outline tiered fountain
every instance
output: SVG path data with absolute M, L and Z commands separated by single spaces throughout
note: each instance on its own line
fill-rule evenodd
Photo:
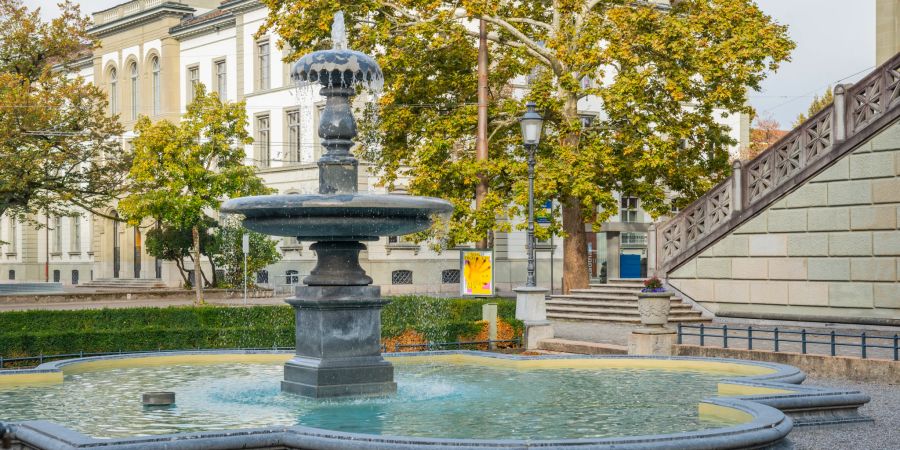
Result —
M 306 54 L 293 66 L 292 77 L 296 82 L 319 82 L 326 102 L 318 130 L 325 152 L 317 163 L 319 168 L 319 193 L 308 195 L 273 195 L 239 198 L 225 202 L 221 209 L 223 213 L 242 214 L 245 228 L 270 235 L 296 237 L 300 240 L 317 242 L 310 247 L 317 255 L 317 265 L 296 289 L 294 297 L 286 301 L 296 309 L 296 356 L 286 363 L 282 390 L 311 397 L 329 397 L 389 394 L 396 391 L 392 365 L 383 359 L 380 352 L 381 309 L 387 302 L 380 297 L 380 287 L 375 285 L 359 264 L 359 252 L 367 247 L 361 242 L 378 240 L 380 236 L 397 236 L 416 232 L 429 228 L 434 214 L 450 214 L 453 205 L 445 201 L 426 197 L 361 194 L 357 192 L 358 162 L 351 152 L 357 132 L 350 101 L 358 84 L 379 85 L 383 79 L 381 69 L 370 56 L 347 49 L 342 13 L 337 13 L 332 31 L 333 49 Z

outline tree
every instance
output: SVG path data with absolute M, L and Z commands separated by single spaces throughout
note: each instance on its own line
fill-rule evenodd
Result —
M 173 229 L 191 229 L 195 272 L 196 303 L 203 303 L 200 228 L 207 218 L 206 211 L 218 210 L 221 201 L 226 198 L 262 194 L 271 192 L 256 175 L 253 167 L 244 164 L 244 146 L 252 142 L 246 129 L 246 111 L 243 103 L 223 103 L 216 93 L 207 94 L 203 86 L 198 84 L 193 103 L 188 105 L 186 114 L 178 125 L 165 120 L 153 123 L 146 117 L 140 117 L 135 127 L 136 138 L 132 142 L 134 149 L 134 162 L 130 172 L 130 178 L 134 186 L 130 194 L 118 203 L 120 211 L 129 223 L 136 226 L 148 218 Z
M 445 246 L 479 240 L 487 230 L 509 230 L 509 219 L 521 215 L 526 201 L 526 166 L 517 123 L 525 99 L 536 101 L 545 117 L 545 134 L 538 152 L 536 194 L 539 203 L 554 198 L 561 206 L 549 230 L 560 231 L 559 212 L 564 239 L 564 290 L 588 286 L 585 223 L 597 227 L 617 212 L 616 191 L 639 197 L 645 209 L 656 218 L 690 202 L 728 174 L 728 129 L 716 123 L 716 114 L 747 112 L 747 89 L 757 90 L 767 71 L 776 69 L 793 47 L 784 26 L 777 24 L 749 0 L 682 0 L 667 9 L 625 0 L 520 1 L 348 0 L 321 2 L 309 0 L 263 0 L 270 10 L 264 31 L 276 31 L 293 49 L 289 59 L 328 45 L 328 31 L 333 14 L 340 9 L 347 13 L 352 47 L 375 55 L 386 75 L 385 91 L 375 109 L 368 111 L 363 135 L 376 138 L 361 150 L 389 186 L 405 177 L 411 194 L 440 196 L 453 202 L 456 208 L 447 233 L 441 237 Z M 492 61 L 490 83 L 492 92 L 489 161 L 477 161 L 474 153 L 477 29 L 467 25 L 480 18 L 488 24 Z M 602 113 L 589 125 L 579 117 L 578 103 L 589 95 L 602 102 Z M 489 180 L 490 189 L 479 209 L 473 209 L 473 197 L 481 174 Z M 527 91 L 516 88 L 527 81 Z
M 267 266 L 280 260 L 281 256 L 277 249 L 277 242 L 265 235 L 248 230 L 236 223 L 226 222 L 225 226 L 221 227 L 217 236 L 219 245 L 216 254 L 212 257 L 216 265 L 224 269 L 225 273 L 224 283 L 230 287 L 237 287 L 242 285 L 245 274 L 253 274 Z M 244 233 L 249 235 L 249 252 L 247 256 L 245 269 L 242 245 Z M 255 286 L 255 278 L 251 277 L 247 279 L 249 286 Z
M 786 134 L 786 131 L 780 129 L 780 124 L 771 114 L 764 117 L 757 116 L 755 120 L 755 125 L 750 131 L 750 144 L 745 153 L 741 155 L 742 159 L 752 160 Z
M 93 43 L 85 31 L 90 19 L 81 15 L 78 6 L 67 0 L 60 4 L 62 15 L 48 23 L 40 20 L 39 9 L 30 12 L 19 0 L 0 0 L 0 128 L 0 213 L 25 218 L 38 211 L 50 215 L 71 215 L 73 207 L 94 211 L 104 207 L 120 193 L 131 161 L 117 137 L 123 132 L 116 118 L 108 116 L 106 97 L 100 89 L 80 77 L 72 75 L 65 63 L 82 52 L 89 51 Z
M 833 102 L 833 90 L 831 86 L 829 86 L 824 93 L 821 98 L 817 95 L 815 95 L 808 109 L 806 114 L 799 114 L 792 126 L 797 127 L 811 117 L 829 105 Z
M 148 254 L 156 258 L 175 262 L 185 286 L 190 284 L 188 272 L 184 265 L 184 259 L 191 260 L 195 266 L 199 266 L 194 259 L 192 252 L 194 246 L 192 228 L 178 228 L 171 226 L 163 226 L 157 222 L 146 234 L 145 246 Z M 198 226 L 200 239 L 200 255 L 210 256 L 210 247 L 217 247 L 213 241 L 215 237 L 208 232 L 216 227 L 215 221 L 211 219 L 206 219 Z M 205 279 L 205 274 L 201 273 L 195 273 L 195 283 Z M 215 278 L 215 270 L 213 270 L 213 281 Z M 206 285 L 214 285 L 214 281 Z

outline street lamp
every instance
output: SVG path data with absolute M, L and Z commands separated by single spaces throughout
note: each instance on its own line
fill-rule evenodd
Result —
M 535 268 L 536 261 L 534 231 L 534 178 L 535 152 L 540 141 L 543 123 L 543 117 L 536 110 L 536 104 L 528 101 L 526 113 L 519 119 L 521 127 L 523 143 L 528 153 L 528 206 L 527 243 L 528 258 L 526 287 L 536 287 Z

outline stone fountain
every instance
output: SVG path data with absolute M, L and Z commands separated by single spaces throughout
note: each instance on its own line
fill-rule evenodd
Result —
M 287 302 L 295 308 L 296 324 L 296 355 L 285 364 L 282 390 L 314 398 L 385 395 L 396 391 L 393 366 L 381 357 L 381 309 L 387 302 L 359 264 L 359 252 L 366 249 L 363 241 L 377 241 L 380 236 L 396 236 L 418 232 L 430 227 L 434 214 L 450 214 L 453 205 L 443 200 L 425 197 L 361 194 L 357 192 L 358 162 L 351 152 L 357 132 L 350 101 L 358 85 L 376 86 L 382 84 L 383 74 L 374 59 L 365 54 L 347 49 L 342 12 L 335 15 L 332 33 L 333 49 L 306 54 L 292 68 L 292 79 L 298 82 L 317 82 L 323 86 L 319 93 L 327 99 L 318 130 L 325 152 L 317 163 L 319 170 L 319 193 L 257 196 L 232 199 L 222 205 L 221 212 L 244 215 L 243 224 L 248 229 L 273 236 L 293 236 L 302 241 L 316 241 L 310 248 L 316 252 L 318 263 Z

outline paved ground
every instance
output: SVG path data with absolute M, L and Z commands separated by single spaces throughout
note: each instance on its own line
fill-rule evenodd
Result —
M 873 400 L 861 409 L 861 413 L 874 419 L 874 424 L 859 424 L 825 427 L 800 427 L 791 432 L 790 437 L 798 450 L 900 450 L 900 389 L 900 385 L 894 385 L 871 383 L 858 383 L 845 380 L 809 377 L 803 384 L 857 389 L 868 394 Z

